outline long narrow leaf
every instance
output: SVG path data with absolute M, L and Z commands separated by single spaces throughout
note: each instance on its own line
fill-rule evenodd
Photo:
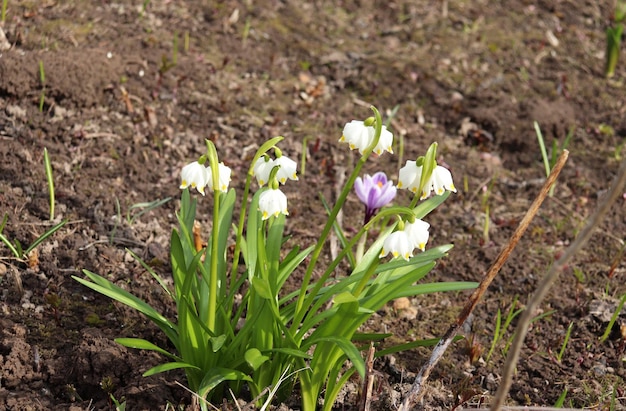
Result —
M 209 370 L 198 387 L 198 395 L 203 398 L 205 398 L 209 392 L 216 388 L 221 383 L 225 381 L 246 381 L 251 382 L 252 380 L 248 375 L 240 371 L 226 368 L 217 367 Z
M 2 241 L 10 250 L 17 259 L 21 258 L 22 256 L 9 240 L 2 234 L 0 234 L 0 241 Z
M 34 249 L 41 243 L 57 231 L 67 223 L 67 220 L 63 220 L 58 224 L 54 226 L 47 231 L 35 240 L 24 252 L 24 254 L 27 254 Z
M 360 374 L 362 378 L 365 374 L 365 364 L 363 359 L 361 356 L 359 351 L 353 343 L 347 339 L 342 337 L 335 337 L 330 336 L 326 337 L 322 337 L 314 343 L 324 342 L 322 341 L 329 342 L 334 344 L 341 349 L 353 364 L 359 374 Z
M 146 377 L 171 370 L 183 368 L 187 368 L 196 370 L 200 370 L 199 368 L 193 365 L 183 362 L 170 362 L 158 365 L 150 369 L 142 374 L 143 377 Z
M 143 266 L 148 272 L 158 283 L 165 292 L 170 298 L 175 299 L 172 293 L 167 286 L 162 278 L 148 265 L 136 254 L 131 250 L 127 248 L 126 251 L 130 253 L 133 258 Z
M 133 348 L 137 349 L 154 351 L 158 352 L 176 361 L 182 361 L 182 359 L 174 355 L 152 343 L 144 339 L 134 338 L 116 338 L 114 341 L 121 345 L 129 348 Z
M 75 280 L 97 292 L 124 304 L 140 312 L 145 315 L 150 319 L 163 331 L 176 347 L 178 347 L 178 331 L 177 326 L 166 318 L 145 302 L 100 276 L 87 270 L 82 271 L 91 281 L 86 280 L 76 276 L 72 276 Z

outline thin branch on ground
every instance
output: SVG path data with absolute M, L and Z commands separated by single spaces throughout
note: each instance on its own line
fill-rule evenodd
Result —
M 531 321 L 536 310 L 563 269 L 575 254 L 586 245 L 595 229 L 599 226 L 603 218 L 617 198 L 622 195 L 626 181 L 626 160 L 623 160 L 617 175 L 609 192 L 601 199 L 595 212 L 589 219 L 585 227 L 573 243 L 567 248 L 563 254 L 553 265 L 538 285 L 535 293 L 529 301 L 515 331 L 514 341 L 509 351 L 503 372 L 501 383 L 491 406 L 492 411 L 500 410 L 511 386 L 513 373 L 519 359 L 521 349 Z
M 423 388 L 430 374 L 443 355 L 461 327 L 465 322 L 476 306 L 526 230 L 546 197 L 550 188 L 555 182 L 566 162 L 569 154 L 568 150 L 563 150 L 558 160 L 536 198 L 523 218 L 506 246 L 500 253 L 477 288 L 472 294 L 455 322 L 450 327 L 435 347 L 428 361 L 420 370 L 411 389 L 400 406 L 398 411 L 406 411 L 413 410 L 415 405 L 420 401 L 424 394 Z

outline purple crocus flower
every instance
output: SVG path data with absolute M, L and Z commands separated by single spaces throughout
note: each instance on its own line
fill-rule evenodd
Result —
M 396 194 L 396 188 L 383 172 L 379 172 L 371 176 L 366 174 L 363 179 L 357 177 L 354 185 L 357 196 L 365 205 L 366 209 L 364 222 L 367 223 L 376 214 L 379 209 L 392 201 Z

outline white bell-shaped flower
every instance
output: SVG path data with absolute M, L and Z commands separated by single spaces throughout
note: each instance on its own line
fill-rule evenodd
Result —
M 408 261 L 413 255 L 413 249 L 415 248 L 412 240 L 404 230 L 396 231 L 390 234 L 385 240 L 380 255 L 381 258 L 386 256 L 387 254 L 391 253 L 394 258 L 399 256 Z
M 420 219 L 416 219 L 413 223 L 405 223 L 404 231 L 412 242 L 414 247 L 424 251 L 429 238 L 429 230 L 430 224 Z
M 422 171 L 422 167 L 416 165 L 416 161 L 407 160 L 405 164 L 406 165 L 399 170 L 399 179 L 397 187 L 407 189 L 413 193 L 417 193 L 419 187 Z
M 218 163 L 218 189 L 222 192 L 227 192 L 228 190 L 229 183 L 231 179 L 231 170 L 229 167 L 225 166 L 223 162 Z M 213 187 L 213 182 L 212 173 L 210 168 L 207 169 L 208 174 L 207 185 L 212 191 Z
M 444 167 L 440 166 L 436 166 L 436 168 L 434 169 L 430 179 L 430 185 L 437 195 L 442 195 L 446 190 L 451 191 L 456 193 L 456 189 L 454 185 L 450 171 Z
M 438 195 L 442 195 L 446 190 L 454 192 L 457 191 L 454 185 L 450 171 L 442 166 L 437 165 L 434 169 L 429 179 L 424 186 L 419 199 L 424 199 L 429 197 L 432 190 Z M 408 160 L 405 164 L 399 171 L 399 181 L 397 187 L 407 189 L 415 194 L 418 191 L 422 174 L 422 166 L 417 166 L 416 162 Z
M 345 125 L 343 131 L 342 136 L 339 141 L 342 142 L 347 142 L 351 150 L 358 149 L 361 154 L 366 150 L 368 146 L 372 144 L 375 134 L 375 128 L 372 126 L 366 126 L 363 121 L 354 120 Z M 393 153 L 392 147 L 393 141 L 393 135 L 383 124 L 382 128 L 381 135 L 377 144 L 373 151 L 380 156 L 385 151 Z
M 270 188 L 260 194 L 258 208 L 262 215 L 262 219 L 265 220 L 272 216 L 276 217 L 280 214 L 288 215 L 287 204 L 287 196 L 278 189 L 272 189 Z
M 180 189 L 184 189 L 188 187 L 195 188 L 203 195 L 205 195 L 205 188 L 210 180 L 210 171 L 203 165 L 196 161 L 183 167 L 181 174 L 181 182 Z
M 272 170 L 275 164 L 273 160 L 266 156 L 261 156 L 256 162 L 253 168 L 253 172 L 255 176 L 260 187 L 262 187 L 268 183 L 269 177 Z
M 276 177 L 281 184 L 285 184 L 287 179 L 294 180 L 298 180 L 297 173 L 297 163 L 293 160 L 283 155 L 274 160 L 273 163 L 274 166 L 280 166 L 280 169 L 276 172 Z

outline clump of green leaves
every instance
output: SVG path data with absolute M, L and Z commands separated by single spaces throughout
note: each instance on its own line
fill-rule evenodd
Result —
M 258 407 L 266 408 L 273 398 L 283 400 L 291 395 L 293 387 L 299 382 L 303 411 L 317 410 L 319 400 L 323 399 L 323 410 L 330 410 L 341 388 L 355 372 L 364 377 L 365 365 L 362 353 L 370 341 L 380 341 L 390 334 L 359 333 L 360 326 L 392 299 L 442 291 L 457 291 L 476 287 L 474 282 L 420 282 L 453 246 L 447 245 L 433 247 L 415 256 L 407 255 L 382 262 L 383 246 L 402 221 L 393 222 L 393 217 L 404 216 L 408 225 L 428 214 L 448 198 L 449 190 L 417 204 L 421 193 L 431 191 L 430 173 L 442 172 L 435 163 L 436 144 L 421 158 L 422 182 L 415 187 L 416 196 L 409 207 L 384 207 L 352 237 L 340 232 L 342 250 L 327 264 L 321 256 L 330 232 L 339 229 L 336 220 L 365 162 L 377 146 L 383 129 L 381 116 L 375 108 L 375 132 L 363 123 L 359 126 L 373 137 L 366 146 L 359 146 L 361 155 L 335 204 L 327 209 L 328 217 L 315 245 L 304 248 L 292 243 L 285 233 L 288 212 L 283 205 L 269 204 L 274 208 L 268 212 L 267 198 L 282 201 L 277 174 L 283 166 L 273 165 L 265 186 L 252 195 L 249 189 L 258 165 L 277 164 L 282 154 L 277 145 L 284 137 L 271 138 L 257 150 L 247 174 L 240 207 L 236 206 L 237 192 L 227 188 L 226 173 L 230 176 L 230 169 L 219 162 L 215 146 L 208 139 L 206 153 L 183 174 L 181 206 L 178 216 L 179 228 L 172 231 L 170 252 L 174 288 L 168 287 L 166 281 L 149 267 L 143 264 L 176 307 L 176 317 L 168 318 L 137 297 L 98 274 L 84 270 L 86 278 L 74 277 L 79 282 L 144 314 L 164 332 L 174 348 L 170 351 L 139 338 L 117 338 L 117 342 L 128 347 L 156 351 L 171 360 L 145 371 L 145 376 L 180 368 L 185 370 L 189 387 L 201 399 L 200 408 L 208 409 L 207 401 L 224 398 L 228 389 L 241 394 L 244 384 Z M 212 224 L 206 247 L 201 246 L 194 225 L 198 203 L 186 187 L 196 187 L 203 195 L 205 185 L 212 190 Z M 374 227 L 380 230 L 361 257 L 354 258 L 356 245 Z M 300 288 L 291 292 L 285 290 L 288 279 L 298 271 L 304 274 Z M 386 349 L 385 354 L 433 342 L 411 343 Z M 342 262 L 350 267 L 348 275 L 339 277 L 336 270 Z M 268 160 L 272 149 L 277 160 Z M 238 222 L 233 221 L 239 207 Z

